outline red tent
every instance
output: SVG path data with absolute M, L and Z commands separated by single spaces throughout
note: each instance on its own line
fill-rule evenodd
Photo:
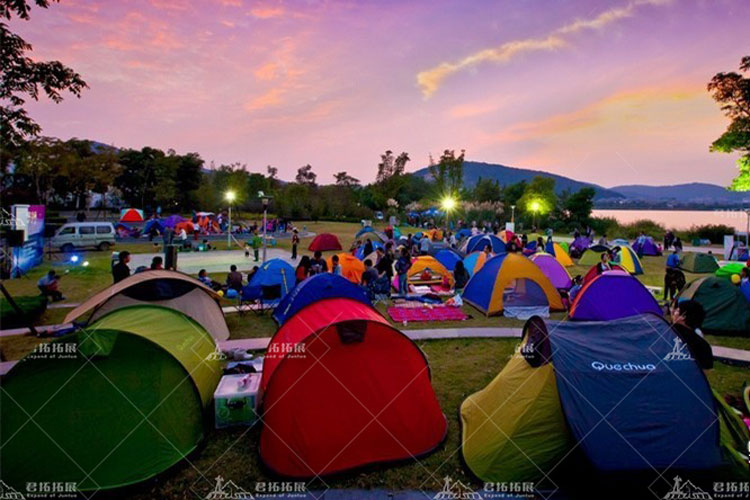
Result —
M 130 222 L 128 223 L 137 222 L 144 222 L 143 214 L 142 210 L 133 208 L 121 209 L 121 215 L 120 222 Z
M 342 250 L 342 247 L 337 237 L 330 233 L 321 233 L 315 237 L 309 246 L 307 250 L 313 251 L 317 251 Z
M 370 464 L 414 458 L 432 452 L 443 440 L 447 431 L 447 424 L 430 382 L 430 371 L 424 354 L 406 335 L 395 329 L 372 307 L 351 299 L 333 298 L 316 302 L 302 309 L 279 329 L 271 340 L 264 363 L 261 385 L 261 402 L 264 412 L 260 443 L 261 458 L 270 469 L 282 476 L 305 478 L 335 473 Z
M 597 265 L 593 265 L 587 272 L 584 276 L 582 281 L 582 285 L 586 285 L 590 281 L 594 279 L 598 274 L 597 269 Z M 625 271 L 621 266 L 614 264 L 610 264 L 612 270 Z

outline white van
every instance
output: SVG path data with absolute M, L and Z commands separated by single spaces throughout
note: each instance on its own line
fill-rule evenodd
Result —
M 115 230 L 112 223 L 104 222 L 76 222 L 74 223 L 68 223 L 62 226 L 51 240 L 51 246 L 59 249 L 64 252 L 71 252 L 77 249 L 91 247 L 104 251 L 115 245 Z

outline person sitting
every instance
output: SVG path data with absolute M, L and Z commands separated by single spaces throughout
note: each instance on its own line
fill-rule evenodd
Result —
M 323 273 L 328 271 L 327 261 L 322 257 L 322 251 L 315 251 L 313 259 L 310 260 L 310 264 L 309 275 L 311 276 L 317 274 Z
M 331 259 L 332 265 L 331 273 L 341 276 L 342 274 L 342 267 L 339 262 L 339 258 L 338 255 L 334 255 Z
M 608 243 L 606 234 L 602 234 L 602 235 L 598 241 L 598 243 L 599 245 L 608 246 Z
M 470 277 L 462 261 L 459 260 L 455 265 L 453 272 L 454 279 L 455 283 L 455 287 L 456 291 L 462 290 L 466 285 Z
M 710 344 L 704 339 L 700 329 L 705 318 L 705 310 L 699 302 L 692 300 L 682 300 L 673 305 L 670 311 L 672 322 L 672 328 L 682 342 L 686 343 L 692 356 L 703 370 L 709 370 L 713 368 L 713 359 L 712 350 Z
M 58 289 L 59 281 L 59 277 L 54 270 L 50 270 L 48 273 L 38 280 L 37 285 L 41 293 L 46 298 L 51 298 L 54 303 L 66 299 Z
M 740 282 L 739 287 L 748 302 L 750 302 L 750 267 L 746 267 L 741 268 L 740 277 Z
M 610 262 L 610 257 L 608 251 L 601 254 L 599 263 L 597 263 L 597 274 L 601 274 L 604 272 L 613 270 Z
M 299 283 L 303 281 L 309 276 L 310 262 L 310 258 L 307 256 L 303 256 L 300 260 L 300 262 L 297 267 L 295 273 L 296 283 Z
M 130 276 L 130 269 L 127 264 L 130 262 L 130 252 L 126 251 L 123 251 L 118 253 L 118 263 L 114 265 L 112 269 L 113 279 L 114 283 L 117 283 Z
M 362 275 L 361 284 L 366 287 L 374 283 L 378 278 L 378 274 L 377 270 L 373 266 L 372 262 L 369 258 L 364 261 L 365 270 Z
M 226 281 L 226 285 L 228 289 L 233 289 L 240 293 L 243 286 L 243 278 L 242 273 L 237 271 L 237 265 L 231 265 Z
M 163 258 L 160 256 L 154 256 L 152 260 L 150 267 L 150 270 L 163 270 Z
M 582 278 L 580 275 L 576 275 L 572 281 L 572 285 L 568 292 L 569 301 L 571 306 L 575 298 L 582 288 Z
M 216 291 L 221 290 L 221 284 L 211 279 L 208 275 L 206 269 L 201 269 L 198 274 L 198 280 L 208 287 Z

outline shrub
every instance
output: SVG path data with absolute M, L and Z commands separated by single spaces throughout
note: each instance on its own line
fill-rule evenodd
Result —
M 686 232 L 688 240 L 701 239 L 707 239 L 714 243 L 722 243 L 724 235 L 731 235 L 735 232 L 734 228 L 723 224 L 708 224 L 698 226 L 694 225 Z

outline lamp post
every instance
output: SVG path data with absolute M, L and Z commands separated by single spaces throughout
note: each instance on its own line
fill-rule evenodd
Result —
M 539 201 L 535 200 L 530 203 L 530 208 L 532 212 L 533 216 L 533 228 L 536 229 L 536 216 L 539 211 L 541 207 Z
M 449 230 L 449 220 L 450 212 L 456 207 L 457 203 L 456 199 L 450 196 L 446 196 L 441 202 L 441 206 L 446 213 L 446 230 Z
M 229 204 L 228 215 L 227 241 L 227 249 L 231 249 L 231 241 L 232 219 L 232 203 L 235 199 L 236 196 L 234 191 L 228 190 L 225 194 L 225 198 Z
M 267 246 L 267 241 L 266 237 L 267 231 L 267 212 L 268 206 L 273 196 L 267 195 L 262 191 L 258 191 L 258 196 L 261 200 L 263 208 L 263 256 L 262 261 L 264 264 L 266 260 Z
M 512 215 L 511 220 L 511 222 L 514 226 L 514 217 L 516 205 L 511 205 Z M 515 231 L 515 228 L 514 229 Z

